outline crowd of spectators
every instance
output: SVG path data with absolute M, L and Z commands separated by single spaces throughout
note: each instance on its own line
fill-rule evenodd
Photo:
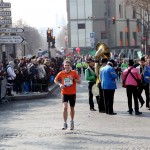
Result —
M 15 74 L 15 78 L 12 78 L 13 80 L 13 84 L 12 89 L 16 94 L 23 93 L 28 94 L 26 93 L 33 92 L 47 92 L 48 90 L 49 85 L 53 83 L 54 78 L 56 75 L 62 68 L 63 59 L 58 57 L 49 59 L 47 58 L 39 58 L 35 56 L 34 56 L 30 58 L 25 57 L 21 58 L 22 59 L 17 58 L 12 61 L 5 61 L 5 63 L 1 62 L 0 63 L 0 78 L 1 82 L 3 82 L 4 78 L 7 82 L 9 77 L 11 80 L 11 75 L 12 71 L 13 70 Z M 5 93 L 8 95 L 12 96 L 12 93 L 8 92 L 10 93 Z

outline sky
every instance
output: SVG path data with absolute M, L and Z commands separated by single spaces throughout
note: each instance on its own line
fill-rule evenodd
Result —
M 10 2 L 11 4 L 11 12 L 12 22 L 14 22 L 21 19 L 26 23 L 32 27 L 40 28 L 47 27 L 52 28 L 50 27 L 63 26 L 66 24 L 66 0 L 27 0 L 3 0 L 3 2 Z

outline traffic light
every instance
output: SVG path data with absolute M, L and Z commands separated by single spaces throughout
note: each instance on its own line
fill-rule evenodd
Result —
M 51 36 L 51 30 L 49 28 L 47 31 L 47 42 L 51 42 L 51 38 L 52 34 Z
M 115 24 L 115 17 L 112 17 L 112 24 Z
M 55 36 L 53 36 L 52 39 L 52 46 L 50 47 L 55 48 Z

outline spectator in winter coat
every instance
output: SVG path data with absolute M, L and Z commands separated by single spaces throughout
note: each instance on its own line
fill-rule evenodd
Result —
M 88 62 L 88 67 L 85 71 L 85 78 L 88 82 L 88 87 L 89 99 L 88 97 L 89 100 L 89 104 L 91 112 L 92 111 L 96 111 L 96 109 L 94 107 L 93 95 L 92 90 L 93 85 L 96 83 L 96 79 L 97 79 L 94 69 L 94 65 L 95 63 L 93 59 L 89 59 Z M 96 96 L 97 104 L 99 105 L 99 96 L 100 95 Z M 99 110 L 99 106 L 98 107 Z
M 135 62 L 131 59 L 130 61 L 129 59 L 129 67 L 123 71 L 122 80 L 123 81 L 125 82 L 126 88 L 126 92 L 128 101 L 128 105 L 129 111 L 128 109 L 129 114 L 132 114 L 133 110 L 132 105 L 132 96 L 133 94 L 134 102 L 135 107 L 134 105 L 135 112 L 135 115 L 139 115 L 143 113 L 141 112 L 139 112 L 139 107 L 137 94 L 138 92 L 137 88 L 138 86 L 137 80 L 140 80 L 141 78 L 141 76 L 138 70 L 138 69 L 133 67 L 134 63 Z
M 149 83 L 145 77 L 146 76 L 148 75 L 148 66 L 146 65 L 146 61 L 145 57 L 143 57 L 140 59 L 140 63 L 139 67 L 136 67 L 139 69 L 139 73 L 140 73 L 142 77 L 141 79 L 141 83 L 138 87 L 138 97 L 140 104 L 141 102 L 141 108 L 145 102 L 143 96 L 142 97 L 142 92 L 145 91 L 146 103 L 146 108 L 149 109 L 150 107 L 149 100 L 150 102 L 149 97 Z
M 10 61 L 8 65 L 6 67 L 7 83 L 7 86 L 6 84 L 7 89 L 7 93 L 5 93 L 9 96 L 13 96 L 11 92 L 12 92 L 12 90 L 13 82 L 16 77 L 16 75 L 14 71 L 14 62 L 12 61 Z
M 39 85 L 40 83 L 39 88 L 40 92 L 44 91 L 45 89 L 45 83 L 46 77 L 47 79 L 46 72 L 44 67 L 44 63 L 43 65 L 41 60 L 38 61 L 38 67 L 37 65 L 39 79 Z
M 101 89 L 102 88 L 104 94 L 104 98 L 105 108 L 106 114 L 111 115 L 116 115 L 116 114 L 113 110 L 114 97 L 115 89 L 117 89 L 116 81 L 115 80 L 117 77 L 117 75 L 114 68 L 113 67 L 115 63 L 114 64 L 114 60 L 110 60 L 107 64 L 107 65 L 101 68 L 100 71 Z

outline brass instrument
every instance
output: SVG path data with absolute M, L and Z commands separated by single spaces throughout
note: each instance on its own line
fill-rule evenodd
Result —
M 110 54 L 108 46 L 104 43 L 97 43 L 96 48 L 96 52 L 94 57 L 95 59 L 95 73 L 98 78 L 99 76 L 100 62 L 100 61 L 102 58 L 106 58 L 109 59 L 110 58 Z

